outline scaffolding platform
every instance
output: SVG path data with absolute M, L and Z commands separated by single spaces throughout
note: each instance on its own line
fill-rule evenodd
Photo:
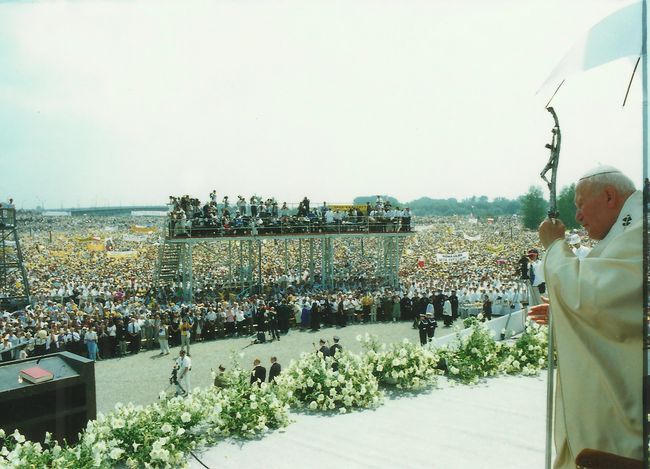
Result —
M 184 303 L 193 303 L 195 285 L 193 267 L 193 250 L 198 247 L 212 251 L 211 245 L 221 246 L 221 255 L 227 269 L 221 284 L 238 289 L 242 293 L 250 291 L 256 287 L 259 292 L 264 284 L 262 265 L 265 250 L 272 249 L 283 257 L 277 268 L 284 273 L 308 271 L 310 280 L 317 279 L 315 267 L 319 266 L 319 286 L 324 289 L 332 289 L 340 272 L 335 267 L 335 251 L 337 243 L 346 243 L 347 263 L 357 256 L 374 264 L 371 274 L 383 285 L 395 288 L 399 285 L 399 272 L 400 260 L 405 241 L 416 232 L 400 229 L 394 224 L 365 223 L 352 226 L 311 225 L 302 227 L 291 226 L 291 230 L 247 228 L 227 230 L 213 228 L 180 231 L 175 227 L 168 225 L 159 249 L 159 255 L 154 276 L 154 288 L 157 293 L 160 288 L 174 284 L 182 287 Z

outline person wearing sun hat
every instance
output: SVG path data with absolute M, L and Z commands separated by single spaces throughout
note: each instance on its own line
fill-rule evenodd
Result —
M 572 252 L 580 259 L 584 259 L 589 253 L 591 249 L 581 244 L 581 237 L 577 233 L 573 233 L 568 240 L 569 245 L 571 245 Z

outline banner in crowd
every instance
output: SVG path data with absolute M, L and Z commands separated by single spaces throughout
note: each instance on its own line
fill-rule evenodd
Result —
M 328 205 L 328 206 L 332 211 L 347 212 L 352 208 L 355 208 L 360 211 L 364 214 L 366 214 L 366 205 Z
M 67 211 L 44 211 L 43 213 L 42 211 L 42 216 L 51 217 L 56 217 L 71 216 L 71 212 Z
M 86 237 L 77 237 L 76 240 L 80 242 L 99 242 L 103 239 L 101 237 L 95 236 L 90 236 Z
M 460 262 L 464 262 L 469 260 L 468 252 L 457 252 L 459 253 L 441 254 L 436 254 L 436 259 L 438 262 L 451 263 Z
M 146 242 L 148 239 L 146 235 L 140 235 L 126 234 L 128 235 L 124 235 L 122 239 L 127 242 Z
M 481 239 L 481 235 L 471 236 L 470 236 L 465 233 L 463 233 L 463 237 L 465 240 L 472 241 L 478 241 Z
M 90 251 L 97 252 L 104 251 L 105 247 L 104 243 L 98 242 L 91 242 L 87 244 L 87 250 Z
M 170 213 L 167 211 L 131 211 L 131 216 L 147 216 L 164 217 L 168 215 Z
M 139 252 L 135 251 L 131 250 L 132 251 L 107 251 L 107 256 L 113 258 L 133 258 L 137 257 L 138 253 Z
M 133 225 L 130 229 L 132 233 L 143 233 L 150 234 L 155 232 L 156 228 L 152 226 Z

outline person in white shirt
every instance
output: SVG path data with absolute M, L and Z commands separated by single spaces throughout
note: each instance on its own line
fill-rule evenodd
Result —
M 12 359 L 13 357 L 12 347 L 10 342 L 8 338 L 4 337 L 0 343 L 0 357 L 1 361 L 8 361 Z
M 191 389 L 191 383 L 190 378 L 192 362 L 191 364 L 191 358 L 187 356 L 185 350 L 181 349 L 175 363 L 177 370 L 176 391 L 177 395 L 186 395 L 190 393 Z
M 546 289 L 543 264 L 539 257 L 539 251 L 535 248 L 528 249 L 529 265 L 529 303 L 531 306 L 535 305 L 542 304 L 541 295 L 545 293 Z
M 571 249 L 578 259 L 582 260 L 588 255 L 591 249 L 586 246 L 581 245 L 581 238 L 576 232 L 569 237 L 568 242 L 571 246 Z
M 91 327 L 90 330 L 85 333 L 84 337 L 84 341 L 87 347 L 89 359 L 96 361 L 97 355 L 97 343 L 98 337 L 94 327 Z
M 139 352 L 141 345 L 141 327 L 138 320 L 134 317 L 130 317 L 130 322 L 127 327 L 127 333 L 129 340 L 129 347 L 131 352 L 135 354 Z
M 167 355 L 170 353 L 168 339 L 168 326 L 164 322 L 160 322 L 158 329 L 157 336 L 160 346 L 160 351 L 161 349 L 160 355 Z

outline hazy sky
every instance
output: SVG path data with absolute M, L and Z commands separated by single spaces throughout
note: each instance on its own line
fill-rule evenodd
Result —
M 600 19 L 629 2 L 609 0 L 368 0 L 93 1 L 76 2 L 4 2 L 0 4 L 0 199 L 14 197 L 19 208 L 45 207 L 165 203 L 168 196 L 188 193 L 203 200 L 216 188 L 219 197 L 256 194 L 296 203 L 306 194 L 313 202 L 348 203 L 357 195 L 390 194 L 405 202 L 424 196 L 439 198 L 479 195 L 517 197 L 541 182 L 538 174 L 547 162 L 552 116 L 543 109 L 554 88 L 535 93 L 572 44 Z M 568 79 L 553 101 L 564 134 L 558 182 L 563 187 L 596 163 L 614 164 L 641 183 L 641 79 L 636 76 L 626 108 L 620 107 L 635 62 L 625 59 Z

